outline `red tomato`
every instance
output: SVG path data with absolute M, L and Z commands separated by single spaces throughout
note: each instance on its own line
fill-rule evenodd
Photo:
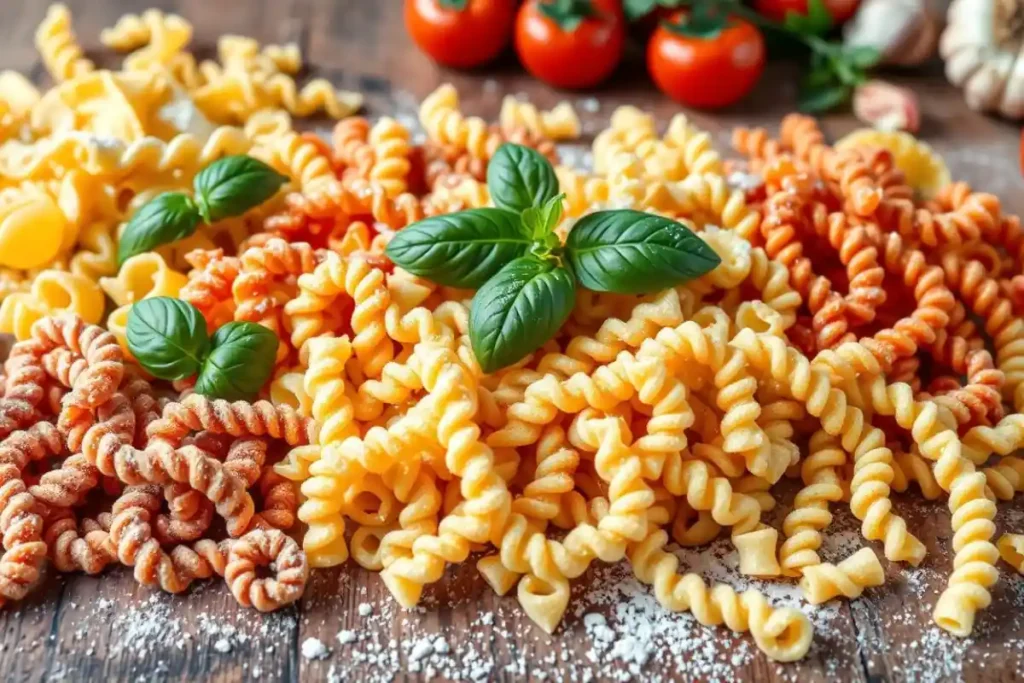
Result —
M 515 11 L 515 0 L 409 0 L 405 0 L 404 11 L 406 27 L 417 46 L 441 64 L 461 68 L 473 67 L 489 61 L 499 54 L 507 44 L 511 35 Z
M 565 25 L 551 17 L 541 6 L 553 7 L 551 0 L 527 0 L 520 10 L 516 20 L 515 48 L 525 68 L 537 78 L 559 88 L 584 88 L 595 85 L 609 76 L 620 60 L 624 46 L 625 28 L 620 2 L 616 0 L 589 0 L 589 5 L 598 15 L 584 17 L 572 30 L 566 30 Z
M 685 13 L 676 13 L 670 23 L 659 26 L 648 44 L 647 53 L 648 70 L 659 89 L 680 103 L 697 108 L 713 109 L 729 106 L 742 98 L 753 88 L 763 71 L 765 60 L 765 47 L 762 35 L 752 24 L 736 17 L 730 17 L 726 26 L 718 34 L 706 38 L 680 34 L 671 27 L 685 20 Z
M 806 15 L 808 10 L 808 0 L 755 0 L 754 5 L 756 10 L 761 14 L 775 21 L 781 22 L 785 20 L 786 14 L 790 12 Z M 825 0 L 825 4 L 837 25 L 843 23 L 854 15 L 860 3 L 860 0 Z

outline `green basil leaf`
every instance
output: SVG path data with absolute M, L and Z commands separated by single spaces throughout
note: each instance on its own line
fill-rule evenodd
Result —
M 481 286 L 507 263 L 528 252 L 533 240 L 522 230 L 519 216 L 507 210 L 489 207 L 435 216 L 420 221 L 397 232 L 386 248 L 387 256 L 404 270 L 446 286 L 475 289 Z
M 846 103 L 852 94 L 851 87 L 840 84 L 836 84 L 815 88 L 805 88 L 798 95 L 798 107 L 800 111 L 808 113 L 818 113 L 830 110 Z
M 668 288 L 705 274 L 720 264 L 720 259 L 713 249 L 685 226 L 668 218 L 634 210 L 614 210 L 592 213 L 581 218 L 570 233 L 566 245 L 566 252 L 576 276 L 583 286 L 594 291 L 634 294 L 648 293 Z
M 159 195 L 138 209 L 129 221 L 120 238 L 118 248 L 118 259 L 119 265 L 130 257 L 153 250 L 158 247 L 190 236 L 195 233 L 201 217 L 196 205 L 191 198 L 184 194 L 176 192 L 167 192 Z
M 462 11 L 466 9 L 468 4 L 468 0 L 437 0 L 440 7 L 457 11 Z
M 876 48 L 869 46 L 851 46 L 843 48 L 843 56 L 848 61 L 857 69 L 868 69 L 877 65 L 881 58 L 881 54 Z
M 474 353 L 484 372 L 491 373 L 518 361 L 539 348 L 552 338 L 571 313 L 575 300 L 573 276 L 569 271 L 548 261 L 529 256 L 513 260 L 476 292 L 470 309 L 469 334 Z
M 239 215 L 271 198 L 288 179 L 261 161 L 246 155 L 226 156 L 212 163 L 197 174 L 194 180 L 195 200 L 204 219 L 209 223 L 228 217 Z
M 504 143 L 497 151 L 490 161 L 487 168 L 487 185 L 492 199 L 496 206 L 519 212 L 531 207 L 540 206 L 559 193 L 559 184 L 553 168 L 546 158 L 534 149 L 513 143 Z
M 549 200 L 541 206 L 527 208 L 522 213 L 521 219 L 524 232 L 534 240 L 541 240 L 554 231 L 561 219 L 563 212 L 563 206 L 564 194 L 560 194 Z
M 218 329 L 212 338 L 212 348 L 203 365 L 195 386 L 196 392 L 207 396 L 229 400 L 243 400 L 251 398 L 259 392 L 273 372 L 279 340 L 276 334 L 264 326 L 249 322 L 231 322 Z
M 129 311 L 126 329 L 126 335 L 129 349 L 139 363 L 155 377 L 168 380 L 178 380 L 193 376 L 198 373 L 209 350 L 209 341 L 205 320 L 198 310 L 189 303 L 170 297 L 153 297 L 136 302 Z

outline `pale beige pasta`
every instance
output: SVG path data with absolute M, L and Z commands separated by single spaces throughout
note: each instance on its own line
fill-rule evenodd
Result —
M 100 286 L 117 306 L 121 306 L 139 301 L 150 296 L 156 297 L 160 296 L 176 298 L 187 279 L 185 275 L 170 268 L 158 253 L 142 253 L 127 259 L 121 266 L 116 277 L 99 279 Z
M 510 94 L 503 99 L 498 121 L 506 134 L 521 128 L 534 135 L 558 141 L 577 139 L 581 133 L 581 124 L 574 108 L 569 102 L 561 102 L 549 111 L 543 111 L 528 102 L 522 102 Z
M 819 604 L 837 596 L 853 599 L 859 597 L 865 588 L 883 585 L 884 579 L 884 572 L 875 552 L 869 548 L 863 548 L 836 565 L 825 563 L 805 567 L 800 584 L 806 598 L 811 604 Z
M 45 18 L 36 31 L 35 40 L 36 46 L 48 71 L 55 81 L 64 81 L 92 71 L 95 67 L 93 63 L 84 57 L 84 53 L 72 30 L 70 12 L 66 6 L 58 3 L 50 6 Z
M 1005 533 L 998 539 L 997 546 L 1003 560 L 1019 573 L 1024 574 L 1024 535 L 1020 534 Z
M 767 527 L 762 529 L 742 534 L 734 535 L 732 540 L 737 549 L 739 556 L 739 570 L 741 574 L 755 576 L 778 576 L 781 572 L 776 555 L 776 549 L 778 538 L 777 530 Z
M 304 384 L 304 373 L 300 370 L 286 372 L 275 378 L 270 384 L 270 398 L 273 403 L 280 405 L 286 405 L 296 410 L 302 416 L 312 416 L 312 398 L 306 390 Z

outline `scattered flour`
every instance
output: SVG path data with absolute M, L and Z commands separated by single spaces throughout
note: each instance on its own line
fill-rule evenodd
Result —
M 305 659 L 310 660 L 325 659 L 330 655 L 330 651 L 323 642 L 316 638 L 311 637 L 305 639 L 301 646 L 301 653 Z

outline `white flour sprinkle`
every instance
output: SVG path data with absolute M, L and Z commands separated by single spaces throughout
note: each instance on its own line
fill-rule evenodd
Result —
M 305 639 L 301 646 L 301 652 L 303 657 L 308 660 L 326 659 L 329 655 L 330 651 L 323 642 L 316 638 L 311 637 Z

